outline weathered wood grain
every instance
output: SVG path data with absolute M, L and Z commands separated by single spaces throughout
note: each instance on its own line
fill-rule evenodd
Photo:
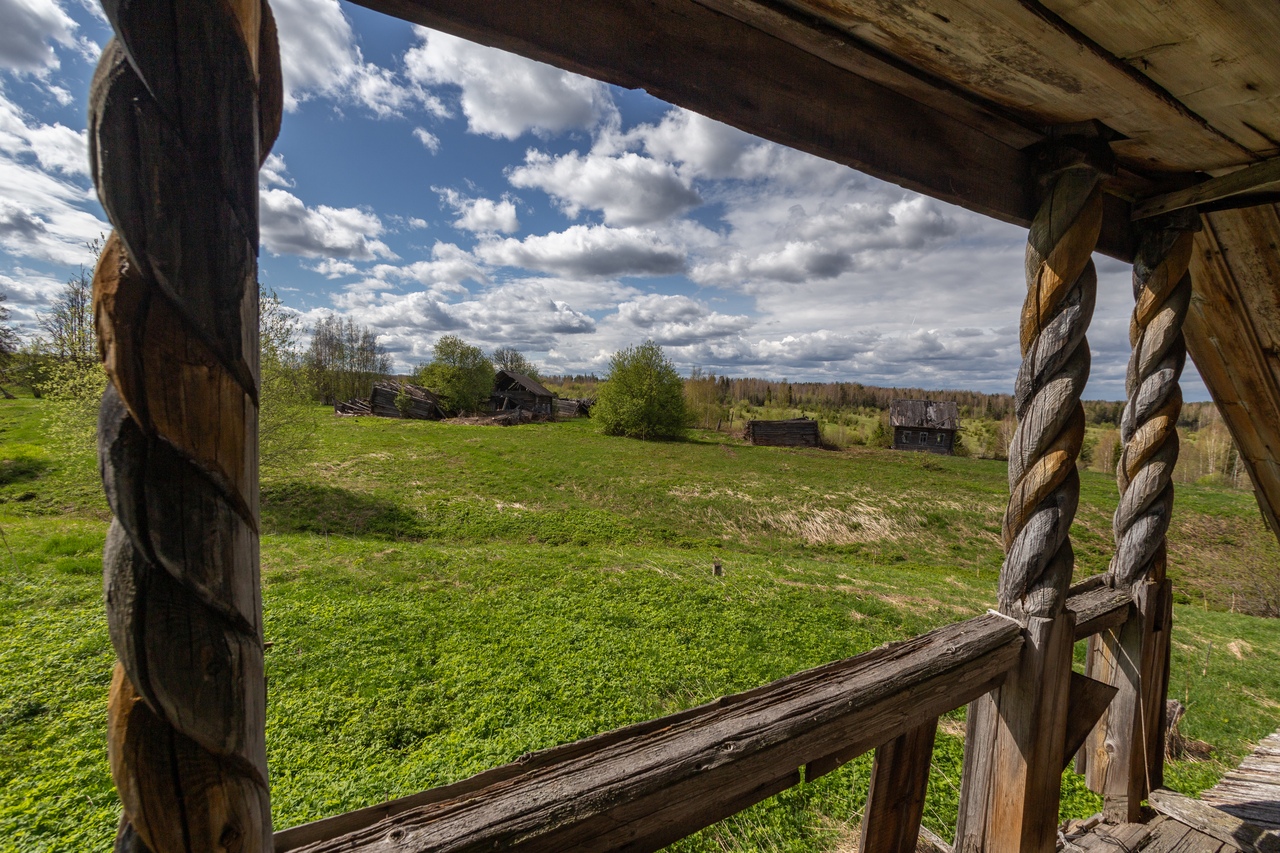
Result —
M 1280 361 L 1274 355 L 1280 351 L 1280 291 L 1273 285 L 1280 277 L 1280 217 L 1274 204 L 1246 209 L 1202 214 L 1203 230 L 1196 235 L 1191 265 L 1194 290 L 1185 326 L 1188 349 L 1237 445 L 1252 480 L 1262 513 L 1274 533 L 1280 536 L 1280 402 Z
M 1068 758 L 1063 754 L 1074 629 L 1069 612 L 1055 618 L 1029 617 L 1025 631 L 1026 641 L 1018 666 L 1011 671 L 999 693 L 995 743 L 991 756 L 991 803 L 982 850 L 1053 851 L 1056 842 L 1062 770 Z
M 1118 688 L 1073 671 L 1070 676 L 1068 708 L 1068 712 L 1064 734 L 1064 759 L 1069 762 L 1083 746 L 1088 735 L 1117 693 Z
M 1245 853 L 1280 853 L 1280 833 L 1266 827 L 1250 823 L 1208 804 L 1165 789 L 1157 789 L 1150 792 L 1149 803 L 1157 812 L 1169 816 L 1201 833 L 1208 835 Z
M 1076 621 L 1076 632 L 1075 639 L 1078 641 L 1122 624 L 1126 620 L 1131 609 L 1131 594 L 1126 590 L 1119 590 L 1103 585 L 1098 585 L 1078 593 L 1073 586 L 1065 607 L 1073 613 Z M 1102 576 L 1097 576 L 1100 582 Z
M 1131 218 L 1137 220 L 1151 217 L 1181 209 L 1210 203 L 1246 193 L 1271 189 L 1280 181 L 1280 157 L 1239 169 L 1188 188 L 1155 196 L 1136 202 L 1132 207 Z
M 491 849 L 496 844 L 518 850 L 652 850 L 672 841 L 675 828 L 683 835 L 732 813 L 796 778 L 796 768 L 830 755 L 838 744 L 854 757 L 992 689 L 1017 658 L 1022 642 L 1018 625 L 998 616 L 984 616 L 815 670 L 684 713 L 537 755 L 444 790 L 445 800 L 435 791 L 388 806 L 285 831 L 276 836 L 277 851 L 425 850 L 455 851 Z
M 1280 153 L 1280 68 L 1274 62 L 1274 45 L 1280 42 L 1280 11 L 1275 4 L 1250 0 L 1166 0 L 1158 4 L 1136 3 L 1101 3 L 1088 0 L 1040 0 L 1063 19 L 1185 105 L 1223 133 L 1258 154 Z
M 860 853 L 915 853 L 920 831 L 938 719 L 934 718 L 876 748 L 866 805 L 861 826 Z
M 1134 589 L 1135 613 L 1123 626 L 1103 632 L 1087 664 L 1088 676 L 1118 687 L 1118 693 L 1086 743 L 1086 780 L 1090 788 L 1104 797 L 1105 813 L 1117 821 L 1136 821 L 1141 815 L 1141 804 L 1150 788 L 1162 783 L 1164 754 L 1164 701 L 1167 688 L 1168 645 L 1171 616 L 1171 592 L 1169 580 L 1143 582 Z

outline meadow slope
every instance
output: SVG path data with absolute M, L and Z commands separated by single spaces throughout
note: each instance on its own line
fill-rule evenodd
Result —
M 268 732 L 275 823 L 279 828 L 446 783 L 537 749 L 689 706 L 984 611 L 992 605 L 1000 558 L 998 532 L 1006 491 L 1004 463 L 860 449 L 840 452 L 754 448 L 716 433 L 697 433 L 687 442 L 646 443 L 600 436 L 588 421 L 501 428 L 322 417 L 310 452 L 263 472 L 262 554 L 269 691 Z M 107 847 L 119 813 L 105 761 L 105 696 L 113 658 L 101 609 L 100 551 L 108 519 L 91 454 L 48 446 L 39 400 L 0 401 L 0 520 L 8 550 L 0 555 L 0 850 L 49 851 Z M 1215 746 L 1211 761 L 1176 763 L 1169 784 L 1190 793 L 1202 790 L 1280 721 L 1280 622 L 1230 613 L 1230 594 L 1258 571 L 1280 571 L 1280 552 L 1247 492 L 1193 486 L 1180 489 L 1170 550 L 1177 589 L 1172 692 L 1190 707 L 1182 730 Z M 810 784 L 802 785 L 677 845 L 686 851 L 831 849 L 855 821 L 865 795 L 869 761 L 866 757 Z M 1107 477 L 1086 471 L 1075 539 L 1080 577 L 1106 568 L 1116 487 Z M 944 720 L 938 738 L 925 823 L 947 837 L 954 821 L 963 712 Z M 1064 817 L 1091 814 L 1098 802 L 1068 773 Z

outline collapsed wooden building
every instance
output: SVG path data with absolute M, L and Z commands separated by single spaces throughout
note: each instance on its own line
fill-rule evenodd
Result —
M 919 400 L 892 400 L 889 415 L 890 426 L 893 431 L 892 444 L 893 449 L 920 451 L 949 455 L 953 452 L 959 424 L 958 408 L 955 402 Z
M 757 419 L 749 420 L 744 428 L 744 438 L 753 445 L 798 447 L 821 447 L 821 438 L 818 421 L 805 417 L 800 418 L 777 420 L 765 420 Z
M 526 375 L 503 369 L 497 371 L 490 399 L 493 410 L 499 412 L 514 409 L 523 409 L 535 415 L 555 416 L 554 395 L 534 379 Z
M 377 382 L 372 386 L 369 398 L 335 402 L 335 414 L 350 416 L 367 416 L 427 420 L 438 420 L 444 417 L 444 411 L 440 400 L 434 393 L 422 387 L 410 383 Z M 401 399 L 402 394 L 404 409 L 396 401 Z
M 372 9 L 657 96 L 731 125 L 1028 229 L 1026 301 L 991 320 L 1019 317 L 1023 368 L 1014 380 L 1019 421 L 1002 537 L 1005 554 L 995 612 L 694 709 L 545 751 L 442 788 L 273 834 L 267 768 L 257 472 L 257 173 L 280 128 L 284 95 L 274 22 L 267 2 L 187 3 L 170 0 L 112 0 L 103 4 L 116 37 L 103 51 L 92 91 L 89 134 L 92 175 L 113 229 L 94 274 L 95 313 L 109 383 L 99 423 L 100 464 L 114 520 L 104 553 L 107 616 L 118 661 L 110 692 L 109 761 L 123 806 L 118 851 L 653 850 L 873 749 L 876 753 L 862 828 L 862 851 L 911 851 L 916 841 L 938 715 L 969 704 L 956 851 L 1053 851 L 1062 769 L 1076 750 L 1112 824 L 1144 827 L 1142 804 L 1161 783 L 1172 595 L 1166 564 L 1180 375 L 1188 349 L 1232 433 L 1273 530 L 1280 505 L 1280 110 L 1280 3 L 1110 0 L 822 0 L 360 0 Z M 1113 559 L 1107 573 L 1073 584 L 1070 529 L 1080 487 L 1075 465 L 1085 423 L 1079 399 L 1090 368 L 1086 331 L 1097 299 L 1093 251 L 1133 264 L 1134 308 Z M 1071 671 L 1075 643 L 1089 642 L 1086 673 Z

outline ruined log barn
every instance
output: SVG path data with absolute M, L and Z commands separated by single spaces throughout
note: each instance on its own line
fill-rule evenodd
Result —
M 757 419 L 748 421 L 744 429 L 744 438 L 753 445 L 770 446 L 813 447 L 821 447 L 821 439 L 818 421 L 805 417 L 792 419 L 778 420 L 761 420 Z
M 893 431 L 893 449 L 923 451 L 948 455 L 952 454 L 959 425 L 958 408 L 955 402 L 918 400 L 893 400 L 889 412 L 890 425 Z
M 1018 419 L 997 611 L 689 711 L 541 752 L 450 786 L 272 834 L 264 728 L 265 689 L 258 559 L 257 394 L 257 171 L 279 130 L 283 98 L 271 8 L 261 0 L 105 0 L 116 38 L 103 52 L 93 86 L 89 132 L 93 179 L 114 227 L 95 273 L 95 308 L 109 384 L 99 432 L 102 472 L 114 517 L 104 556 L 110 635 L 119 658 L 110 693 L 110 762 L 123 805 L 119 850 L 652 850 L 872 749 L 876 751 L 861 850 L 910 851 L 917 835 L 937 716 L 970 702 L 956 849 L 964 851 L 1051 851 L 1055 844 L 1061 770 L 1076 751 L 1110 822 L 1141 821 L 1140 803 L 1162 782 L 1160 707 L 1167 692 L 1171 594 L 1165 566 L 1181 370 L 1189 350 L 1238 444 L 1271 527 L 1280 504 L 1280 109 L 1280 5 L 1269 0 L 642 0 L 361 0 L 376 10 L 651 94 L 757 134 L 1028 229 L 1026 301 L 991 322 L 1019 316 L 1024 364 L 1015 381 Z M 1085 423 L 1078 399 L 1090 367 L 1086 331 L 1095 305 L 1094 250 L 1133 264 L 1134 305 L 1114 557 L 1106 574 L 1072 587 L 1069 531 L 1079 486 L 1075 465 Z M 1087 676 L 1071 673 L 1072 647 L 1089 640 Z
M 551 416 L 555 414 L 554 395 L 537 381 L 526 375 L 502 369 L 496 372 L 493 390 L 490 397 L 492 408 L 498 412 L 514 409 L 523 409 L 534 414 Z

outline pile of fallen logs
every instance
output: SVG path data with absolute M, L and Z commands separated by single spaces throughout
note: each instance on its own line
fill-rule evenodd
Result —
M 379 417 L 436 420 L 442 419 L 443 413 L 439 399 L 427 389 L 407 383 L 379 382 L 374 384 L 369 398 L 335 402 L 335 415 L 348 416 L 374 415 Z M 402 393 L 407 402 L 404 412 L 395 403 Z
M 749 420 L 744 431 L 744 436 L 752 445 L 818 447 L 821 443 L 818 421 L 807 418 L 797 418 L 785 420 Z

